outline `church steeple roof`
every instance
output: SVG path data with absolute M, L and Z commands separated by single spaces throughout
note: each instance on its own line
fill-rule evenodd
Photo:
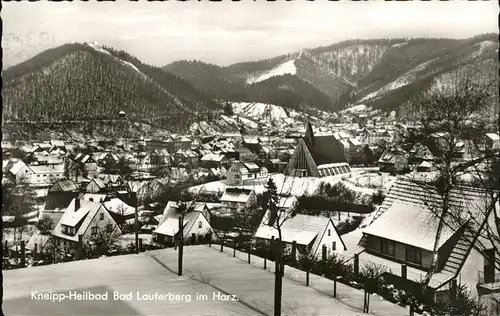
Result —
M 305 134 L 305 139 L 310 145 L 314 146 L 314 135 L 312 127 L 312 124 L 308 121 Z

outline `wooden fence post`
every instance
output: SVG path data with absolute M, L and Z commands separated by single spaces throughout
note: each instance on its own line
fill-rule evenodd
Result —
M 248 259 L 248 264 L 252 263 L 251 262 L 251 253 L 250 255 L 251 247 L 249 243 L 247 247 Z
M 268 269 L 267 268 L 267 257 L 264 257 L 264 270 Z
M 178 276 L 182 276 L 183 262 L 183 220 L 182 216 L 180 216 L 178 222 L 179 227 L 178 229 L 179 243 L 178 262 Z
M 220 252 L 223 252 L 223 248 L 225 241 L 225 237 L 224 235 L 221 241 L 221 245 Z
M 143 239 L 141 238 L 139 238 L 139 251 L 142 252 L 143 250 Z
M 25 241 L 23 240 L 21 240 L 21 263 L 22 267 L 25 267 L 26 263 L 25 246 Z
M 192 233 L 191 238 L 191 243 L 192 245 L 196 245 L 196 234 L 194 233 Z
M 34 245 L 33 255 L 33 259 L 34 261 L 38 261 L 37 246 L 36 242 Z
M 306 270 L 306 286 L 309 286 L 309 275 L 310 267 L 308 263 Z
M 292 246 L 292 250 L 291 254 L 292 258 L 292 263 L 294 264 L 296 262 L 296 258 L 297 242 L 295 241 L 293 241 Z
M 357 281 L 359 281 L 359 254 L 355 254 L 354 257 L 354 273 Z
M 212 234 L 210 231 L 208 234 L 209 243 L 209 247 L 211 247 L 212 243 Z
M 235 257 L 236 251 L 236 246 L 237 246 L 235 241 L 233 248 L 233 257 Z

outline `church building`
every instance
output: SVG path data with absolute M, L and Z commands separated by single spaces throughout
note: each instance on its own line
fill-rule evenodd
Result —
M 314 135 L 311 123 L 308 123 L 305 135 L 299 142 L 285 170 L 286 175 L 301 177 L 323 177 L 344 174 L 349 174 L 351 170 L 344 154 L 344 150 L 342 144 L 336 139 L 334 135 L 318 136 Z

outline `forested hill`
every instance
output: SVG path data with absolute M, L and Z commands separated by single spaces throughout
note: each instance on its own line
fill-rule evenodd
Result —
M 303 106 L 335 111 L 345 108 L 349 104 L 367 104 L 379 109 L 388 110 L 396 109 L 414 95 L 444 80 L 464 68 L 474 68 L 476 72 L 487 77 L 498 76 L 498 34 L 483 34 L 467 39 L 451 39 L 433 38 L 350 40 L 323 47 L 318 47 L 265 60 L 235 64 L 225 67 L 221 67 L 196 61 L 181 61 L 165 66 L 164 70 L 175 74 L 207 93 L 231 101 L 239 101 L 273 103 L 294 108 L 298 102 Z M 289 102 L 299 93 L 303 99 Z M 286 84 L 291 76 L 295 78 L 293 84 Z
M 128 117 L 146 122 L 150 119 L 166 118 L 171 124 L 180 124 L 179 116 L 195 119 L 196 113 L 214 109 L 219 107 L 212 99 L 175 75 L 164 72 L 159 68 L 147 65 L 125 52 L 99 46 L 95 43 L 75 44 L 63 45 L 43 52 L 27 61 L 3 71 L 3 121 L 75 121 L 116 119 L 120 111 L 125 111 Z M 167 119 L 175 116 L 175 119 Z

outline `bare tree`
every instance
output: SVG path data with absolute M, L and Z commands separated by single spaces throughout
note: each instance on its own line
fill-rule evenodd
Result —
M 452 212 L 452 191 L 455 190 L 461 178 L 470 167 L 484 161 L 488 157 L 471 152 L 474 156 L 464 160 L 457 159 L 457 152 L 463 142 L 469 140 L 476 140 L 484 134 L 485 123 L 481 116 L 487 108 L 491 98 L 491 90 L 494 82 L 485 82 L 468 69 L 463 73 L 459 73 L 448 85 L 432 89 L 419 95 L 413 102 L 414 112 L 418 114 L 418 120 L 421 124 L 423 136 L 426 144 L 432 151 L 436 159 L 431 162 L 436 170 L 434 179 L 422 181 L 415 179 L 418 184 L 427 191 L 432 193 L 434 200 L 426 201 L 427 207 L 438 217 L 438 225 L 433 250 L 433 256 L 430 270 L 425 279 L 425 285 L 429 282 L 432 276 L 437 270 L 438 249 L 441 239 L 442 231 L 446 224 L 446 220 Z M 461 217 L 460 211 L 455 215 Z
M 386 267 L 382 265 L 371 262 L 369 262 L 362 267 L 360 273 L 360 278 L 363 288 L 365 294 L 364 299 L 364 308 L 363 312 L 369 313 L 370 295 L 376 292 L 381 287 L 383 283 L 382 276 L 386 271 Z

